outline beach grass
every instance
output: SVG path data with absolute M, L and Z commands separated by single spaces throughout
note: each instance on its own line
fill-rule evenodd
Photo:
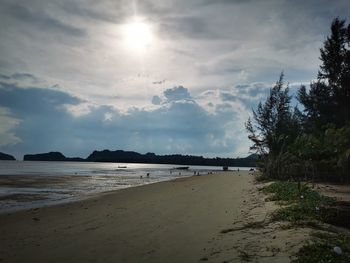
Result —
M 325 215 L 320 213 L 320 206 L 330 204 L 336 200 L 330 197 L 324 196 L 317 192 L 311 189 L 308 185 L 304 183 L 290 182 L 278 181 L 271 184 L 263 188 L 264 193 L 272 194 L 269 198 L 269 200 L 274 201 L 278 201 L 283 202 L 286 206 L 279 209 L 272 215 L 272 220 L 277 221 L 279 220 L 295 222 L 302 220 L 312 220 L 314 219 L 323 221 Z
M 336 199 L 322 195 L 316 191 L 312 190 L 306 183 L 294 182 L 278 181 L 270 184 L 262 189 L 263 193 L 270 194 L 268 200 L 280 202 L 284 206 L 272 213 L 272 221 L 288 221 L 294 224 L 304 223 L 305 224 L 310 223 L 327 222 L 327 214 L 320 211 L 320 207 L 326 205 L 330 205 L 336 201 Z M 323 232 L 313 232 L 310 240 L 296 253 L 296 258 L 292 263 L 341 263 L 350 262 L 350 236 L 341 233 Z
M 350 236 L 345 235 L 341 234 L 333 234 L 320 232 L 316 232 L 312 234 L 312 238 L 307 245 L 303 246 L 296 255 L 297 259 L 292 262 L 294 263 L 343 263 L 350 262 Z

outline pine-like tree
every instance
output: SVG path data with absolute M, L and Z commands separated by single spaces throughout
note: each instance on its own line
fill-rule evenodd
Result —
M 322 63 L 319 70 L 317 81 L 311 84 L 308 92 L 304 86 L 299 90 L 298 96 L 298 100 L 304 107 L 304 111 L 307 117 L 306 125 L 313 130 L 322 130 L 327 124 L 332 123 L 339 127 L 345 125 L 350 119 L 350 23 L 346 28 L 345 21 L 337 18 L 332 22 L 331 29 L 331 35 L 325 40 L 323 48 L 319 49 L 321 54 L 320 58 Z
M 249 134 L 248 137 L 253 143 L 251 149 L 261 154 L 267 154 L 271 156 L 275 156 L 281 152 L 288 141 L 292 140 L 295 136 L 294 132 L 298 130 L 295 126 L 298 125 L 298 118 L 292 113 L 290 105 L 291 96 L 289 94 L 289 90 L 288 86 L 284 89 L 283 72 L 274 87 L 270 90 L 270 94 L 264 104 L 260 102 L 256 111 L 253 109 L 253 120 L 249 119 L 246 124 L 246 128 Z

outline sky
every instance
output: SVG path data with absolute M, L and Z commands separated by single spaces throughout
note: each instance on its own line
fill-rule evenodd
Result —
M 12 154 L 22 160 L 23 154 L 53 151 L 60 151 L 67 156 L 87 157 L 93 150 L 118 149 L 137 151 L 143 153 L 170 154 L 174 153 L 200 155 L 208 157 L 243 157 L 248 155 L 250 145 L 244 125 L 259 101 L 264 101 L 282 71 L 293 94 L 303 84 L 307 85 L 316 78 L 319 65 L 319 49 L 329 33 L 331 21 L 336 17 L 349 20 L 350 1 L 346 0 L 212 0 L 100 0 L 52 1 L 30 0 L 0 0 L 0 151 Z

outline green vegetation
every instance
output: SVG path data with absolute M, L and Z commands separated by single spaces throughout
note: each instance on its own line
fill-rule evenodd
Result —
M 324 43 L 324 47 L 320 49 L 321 64 L 316 81 L 310 83 L 310 87 L 301 86 L 296 97 L 300 105 L 293 108 L 291 104 L 292 96 L 289 95 L 289 88 L 284 83 L 282 74 L 274 87 L 270 90 L 270 94 L 264 103 L 260 103 L 253 113 L 253 118 L 247 120 L 246 127 L 249 134 L 248 138 L 253 142 L 251 149 L 260 155 L 258 165 L 265 178 L 284 180 L 315 180 L 350 181 L 350 23 L 347 27 L 344 20 L 335 19 L 331 26 L 331 34 Z
M 295 263 L 345 263 L 350 262 L 350 237 L 344 235 L 324 233 L 314 233 L 311 242 L 305 246 L 303 246 L 297 254 L 297 260 L 293 261 Z M 341 250 L 341 254 L 336 253 L 333 249 L 338 246 Z
M 318 209 L 323 205 L 331 205 L 335 200 L 334 198 L 326 197 L 311 189 L 308 185 L 300 183 L 283 181 L 278 181 L 270 184 L 262 189 L 263 193 L 271 194 L 270 200 L 284 202 L 286 206 L 277 210 L 273 215 L 271 220 L 276 221 L 282 220 L 285 221 L 289 221 L 293 223 L 300 223 L 311 226 L 315 224 L 319 221 L 327 222 L 327 214 Z M 344 234 L 324 232 L 316 232 L 312 234 L 312 239 L 298 251 L 296 255 L 297 259 L 293 263 L 325 263 L 332 262 L 337 263 L 350 262 L 350 236 Z M 334 251 L 334 247 L 338 247 L 336 252 Z M 340 248 L 341 252 L 339 255 L 339 249 Z
M 327 197 L 322 195 L 315 191 L 311 189 L 305 184 L 290 182 L 279 181 L 281 182 L 275 182 L 264 188 L 263 191 L 266 193 L 271 193 L 273 194 L 270 200 L 277 201 L 284 201 L 288 206 L 282 208 L 276 211 L 273 216 L 272 220 L 284 220 L 294 222 L 302 220 L 325 220 L 326 215 L 320 213 L 319 207 L 326 204 L 330 204 L 335 201 L 333 198 Z
M 265 102 L 258 105 L 257 109 L 253 111 L 253 117 L 248 119 L 246 126 L 248 137 L 253 143 L 250 149 L 259 154 L 258 166 L 262 172 L 261 180 L 281 180 L 263 188 L 263 192 L 272 194 L 270 200 L 281 202 L 286 205 L 273 214 L 273 220 L 282 220 L 310 225 L 316 224 L 320 221 L 334 223 L 334 211 L 326 209 L 326 205 L 331 205 L 335 200 L 318 193 L 300 181 L 327 181 L 350 182 L 350 24 L 346 26 L 345 21 L 337 18 L 332 23 L 330 36 L 325 40 L 324 45 L 320 50 L 321 65 L 317 76 L 317 80 L 311 83 L 309 87 L 301 86 L 295 97 L 300 104 L 292 108 L 292 97 L 289 93 L 289 87 L 284 82 L 282 73 Z M 350 237 L 342 234 L 319 234 L 315 234 L 310 243 L 301 248 L 297 255 L 297 263 L 350 262 Z M 337 224 L 348 222 L 347 214 L 342 218 L 336 209 Z
M 272 201 L 286 201 L 290 203 L 294 202 L 300 199 L 300 196 L 306 192 L 307 186 L 304 184 L 297 184 L 293 182 L 282 181 L 278 181 L 266 186 L 263 190 L 263 192 L 267 193 L 271 193 L 275 194 L 269 199 Z

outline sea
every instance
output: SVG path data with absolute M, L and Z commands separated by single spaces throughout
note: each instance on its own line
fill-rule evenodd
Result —
M 52 162 L 30 161 L 0 161 L 0 213 L 12 212 L 19 210 L 34 209 L 44 206 L 75 201 L 88 198 L 103 192 L 111 191 L 148 184 L 171 180 L 178 178 L 196 175 L 206 175 L 216 171 L 222 170 L 222 166 L 191 166 L 186 170 L 177 169 L 181 165 L 128 163 L 76 162 Z M 251 169 L 246 167 L 229 167 L 230 170 L 246 170 Z

